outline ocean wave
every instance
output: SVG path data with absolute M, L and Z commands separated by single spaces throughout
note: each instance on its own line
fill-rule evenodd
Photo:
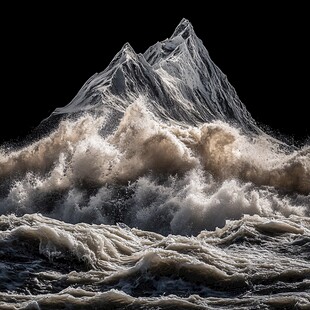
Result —
M 100 135 L 101 129 L 106 123 L 104 118 L 86 115 L 74 120 L 63 120 L 56 130 L 47 136 L 19 150 L 2 150 L 0 159 L 1 195 L 0 205 L 2 214 L 13 212 L 20 215 L 37 212 L 70 222 L 105 223 L 111 224 L 122 221 L 129 225 L 164 233 L 198 234 L 202 229 L 214 229 L 223 225 L 226 219 L 238 219 L 244 214 L 256 214 L 268 216 L 279 214 L 286 216 L 293 214 L 300 215 L 309 213 L 310 172 L 310 148 L 306 146 L 299 150 L 286 150 L 265 136 L 249 137 L 236 128 L 221 122 L 207 123 L 197 127 L 172 125 L 162 122 L 149 111 L 146 103 L 138 99 L 134 104 L 130 105 L 114 131 L 108 136 Z
M 278 217 L 272 220 L 257 215 L 251 216 L 243 216 L 240 220 L 226 221 L 224 226 L 213 231 L 202 231 L 198 236 L 162 235 L 121 225 L 71 224 L 45 217 L 39 214 L 28 214 L 20 217 L 14 215 L 0 216 L 1 271 L 0 276 L 1 302 L 14 305 L 21 309 L 28 307 L 60 307 L 64 304 L 82 308 L 86 305 L 93 307 L 113 306 L 121 308 L 125 306 L 134 309 L 145 306 L 157 305 L 161 308 L 176 306 L 186 309 L 229 305 L 236 306 L 237 300 L 234 296 L 243 295 L 242 304 L 245 309 L 255 304 L 266 305 L 284 305 L 288 307 L 298 302 L 301 306 L 309 303 L 309 284 L 310 269 L 308 258 L 308 247 L 310 232 L 310 222 L 303 217 L 293 216 L 285 219 Z M 270 291 L 277 292 L 271 297 L 263 298 Z M 294 296 L 281 292 L 282 288 L 285 292 L 294 291 Z M 274 261 L 281 254 L 281 259 Z

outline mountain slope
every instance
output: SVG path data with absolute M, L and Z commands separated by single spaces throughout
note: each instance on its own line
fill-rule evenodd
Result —
M 67 116 L 86 111 L 97 113 L 105 113 L 107 109 L 121 114 L 134 100 L 141 96 L 146 97 L 152 111 L 162 119 L 169 122 L 174 121 L 192 125 L 215 120 L 219 120 L 240 126 L 244 129 L 256 132 L 260 131 L 249 113 L 238 97 L 235 90 L 220 69 L 214 64 L 202 42 L 196 35 L 190 22 L 183 18 L 170 38 L 157 43 L 149 48 L 144 54 L 137 54 L 127 42 L 104 71 L 95 74 L 87 81 L 69 104 L 64 107 L 58 108 L 53 112 L 51 116 Z
M 210 121 L 218 119 L 225 121 L 229 121 L 252 129 L 256 128 L 254 121 L 238 97 L 235 90 L 220 69 L 212 61 L 207 50 L 204 46 L 201 40 L 197 37 L 191 24 L 188 20 L 183 19 L 177 27 L 170 39 L 165 40 L 157 43 L 146 51 L 144 55 L 147 60 L 152 66 L 155 72 L 159 74 L 172 91 L 171 95 L 175 97 L 176 101 L 186 103 L 188 107 L 185 112 L 197 117 L 197 120 Z

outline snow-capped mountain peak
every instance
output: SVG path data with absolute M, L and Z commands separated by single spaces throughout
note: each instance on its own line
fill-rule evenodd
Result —
M 101 73 L 106 72 L 116 67 L 117 66 L 121 66 L 123 63 L 129 61 L 127 60 L 138 61 L 138 56 L 131 45 L 129 44 L 131 43 L 126 42 L 119 51 L 114 57 L 108 66 L 108 67 Z
M 185 39 L 189 37 L 190 35 L 194 34 L 194 30 L 192 25 L 187 19 L 183 18 L 176 28 L 171 37 L 171 39 L 180 35 L 181 36 Z
M 151 110 L 162 119 L 169 122 L 173 121 L 185 124 L 197 124 L 217 120 L 221 120 L 240 126 L 246 130 L 259 131 L 254 121 L 238 97 L 233 87 L 228 81 L 226 75 L 214 64 L 202 42 L 197 36 L 191 23 L 186 19 L 182 19 L 170 38 L 157 42 L 146 50 L 144 54 L 137 54 L 129 43 L 125 43 L 121 49 L 116 55 L 105 70 L 92 76 L 83 86 L 74 99 L 65 107 L 56 109 L 52 115 L 73 114 L 85 111 L 91 111 L 95 113 L 105 113 L 106 108 L 115 110 L 122 113 L 134 100 L 142 95 L 149 103 Z

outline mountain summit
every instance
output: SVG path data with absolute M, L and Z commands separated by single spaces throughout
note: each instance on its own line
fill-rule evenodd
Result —
M 82 87 L 78 93 L 69 104 L 54 111 L 51 116 L 67 116 L 86 111 L 101 113 L 109 109 L 122 114 L 129 105 L 140 96 L 144 96 L 150 104 L 150 109 L 164 120 L 184 123 L 192 125 L 217 120 L 225 121 L 251 131 L 259 131 L 253 119 L 239 98 L 235 90 L 221 70 L 214 64 L 202 42 L 197 36 L 191 23 L 186 19 L 182 19 L 174 31 L 171 37 L 156 43 L 150 47 L 142 54 L 137 54 L 127 42 L 113 59 L 105 70 L 92 76 Z

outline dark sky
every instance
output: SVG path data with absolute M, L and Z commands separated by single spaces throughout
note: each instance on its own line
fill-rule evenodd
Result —
M 179 22 L 184 17 L 190 20 L 196 33 L 208 50 L 212 59 L 227 76 L 230 82 L 235 88 L 240 98 L 257 122 L 300 142 L 310 135 L 310 126 L 308 109 L 309 59 L 309 20 L 306 7 L 288 5 L 259 7 L 254 5 L 238 7 L 221 3 L 209 5 L 207 0 L 203 7 L 187 5 L 181 9 L 168 11 L 165 7 L 156 4 L 157 9 L 151 7 L 125 6 L 116 2 L 111 7 L 77 6 L 66 9 L 60 7 L 28 7 L 9 8 L 1 13 L 7 18 L 1 28 L 1 81 L 1 114 L 0 142 L 16 139 L 21 139 L 34 128 L 56 108 L 68 104 L 84 83 L 93 73 L 103 71 L 125 42 L 129 42 L 137 52 L 144 52 L 149 46 L 170 36 Z

